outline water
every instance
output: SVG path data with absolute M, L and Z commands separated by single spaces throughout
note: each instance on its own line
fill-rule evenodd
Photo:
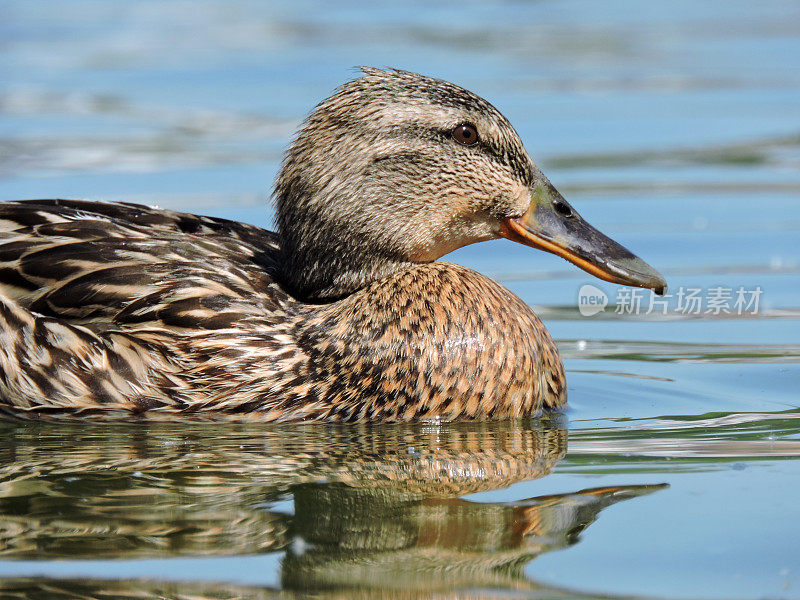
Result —
M 757 313 L 681 313 L 674 295 L 665 317 L 643 294 L 640 315 L 617 312 L 627 302 L 615 286 L 597 281 L 556 258 L 502 241 L 465 248 L 448 257 L 498 279 L 537 308 L 560 345 L 568 372 L 570 409 L 564 416 L 539 422 L 359 427 L 303 426 L 66 426 L 3 422 L 0 433 L 0 598 L 419 598 L 425 597 L 560 598 L 800 598 L 800 403 L 800 258 L 800 5 L 793 1 L 644 3 L 622 0 L 411 4 L 207 2 L 4 2 L 0 13 L 0 198 L 69 197 L 135 201 L 270 225 L 266 201 L 282 150 L 302 115 L 361 64 L 397 66 L 451 79 L 487 97 L 511 119 L 542 169 L 589 221 L 648 260 L 666 275 L 673 293 L 691 288 L 762 289 Z M 587 318 L 578 311 L 578 289 L 591 283 L 610 299 L 605 311 Z

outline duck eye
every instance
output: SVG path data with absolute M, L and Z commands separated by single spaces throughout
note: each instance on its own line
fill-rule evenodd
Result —
M 573 212 L 570 206 L 564 202 L 557 200 L 553 202 L 554 209 L 557 213 L 563 217 L 568 218 L 573 216 Z
M 462 145 L 471 146 L 478 142 L 478 135 L 475 126 L 468 123 L 462 123 L 455 127 L 452 132 L 453 138 Z

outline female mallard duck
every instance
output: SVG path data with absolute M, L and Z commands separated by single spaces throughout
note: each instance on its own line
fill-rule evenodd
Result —
M 277 233 L 230 221 L 120 203 L 44 200 L 0 203 L 0 409 L 21 416 L 44 418 L 186 418 L 232 416 L 261 420 L 392 421 L 526 416 L 564 404 L 566 395 L 563 366 L 552 338 L 529 306 L 501 285 L 464 267 L 434 261 L 456 248 L 500 236 L 560 255 L 601 279 L 663 291 L 666 281 L 651 267 L 584 221 L 534 165 L 512 125 L 488 102 L 454 84 L 408 72 L 365 69 L 363 76 L 344 85 L 310 114 L 287 154 L 276 182 Z

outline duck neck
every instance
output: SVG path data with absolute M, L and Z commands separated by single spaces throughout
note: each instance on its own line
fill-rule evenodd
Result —
M 283 283 L 297 299 L 315 302 L 328 302 L 348 296 L 378 280 L 411 266 L 403 234 L 390 225 L 380 211 L 396 201 L 365 181 L 363 165 L 355 161 L 346 165 L 347 172 L 339 172 L 335 175 L 313 175 L 312 169 L 300 169 L 297 165 L 313 164 L 314 160 L 292 155 L 286 161 L 277 180 L 275 193 L 276 221 L 282 256 L 281 265 Z M 296 144 L 291 152 L 302 154 L 303 144 Z
M 302 261 L 297 261 L 297 256 L 290 258 L 285 250 L 283 263 L 286 267 L 283 274 L 285 282 L 296 298 L 317 302 L 330 302 L 346 297 L 381 279 L 411 266 L 413 263 L 404 263 L 376 260 L 372 256 L 369 264 L 345 263 L 328 255 L 317 257 L 303 257 Z
M 299 237 L 280 228 L 279 233 L 282 255 L 281 266 L 283 283 L 296 298 L 313 302 L 329 302 L 346 297 L 381 279 L 410 267 L 413 263 L 357 244 L 358 239 L 350 239 L 343 233 L 342 237 L 323 234 L 312 235 L 307 232 Z

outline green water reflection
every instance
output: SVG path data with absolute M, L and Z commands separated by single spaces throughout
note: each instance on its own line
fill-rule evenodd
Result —
M 566 455 L 568 431 L 556 420 L 402 426 L 165 426 L 62 427 L 43 425 L 4 425 L 0 465 L 0 556 L 10 574 L 16 563 L 23 574 L 32 562 L 47 575 L 49 560 L 68 560 L 92 572 L 96 580 L 13 577 L 0 581 L 3 598 L 139 598 L 258 598 L 310 593 L 322 597 L 421 597 L 437 591 L 463 597 L 491 597 L 513 590 L 534 597 L 572 594 L 533 582 L 523 570 L 537 556 L 576 544 L 586 529 L 612 504 L 657 491 L 661 485 L 614 485 L 532 497 L 510 502 L 478 502 L 460 498 L 467 493 L 491 491 L 547 475 Z M 101 581 L 105 577 L 117 579 L 119 560 L 256 555 L 282 552 L 277 585 L 256 587 L 184 582 L 179 586 L 148 580 Z M 228 579 L 234 582 L 240 577 L 232 571 Z

